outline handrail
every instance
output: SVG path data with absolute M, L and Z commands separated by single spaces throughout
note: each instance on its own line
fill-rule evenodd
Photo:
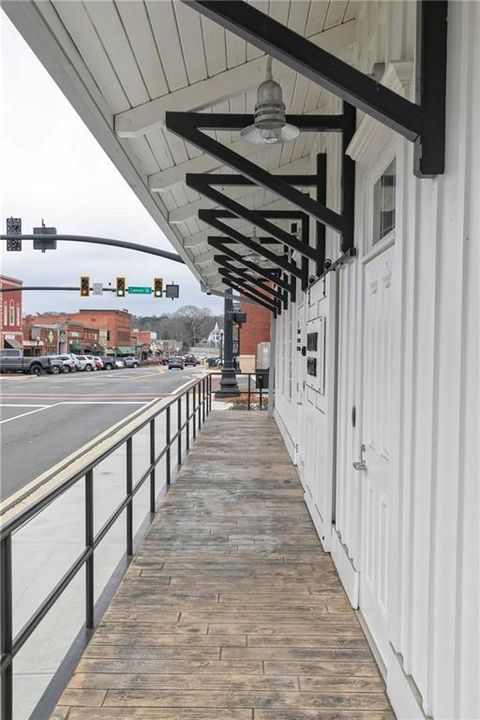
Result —
M 0 649 L 0 670 L 2 678 L 1 699 L 1 720 L 12 720 L 13 710 L 13 659 L 81 569 L 85 565 L 86 629 L 92 629 L 95 624 L 94 577 L 94 558 L 95 550 L 122 513 L 126 510 L 126 555 L 131 558 L 133 554 L 133 499 L 139 490 L 150 477 L 150 512 L 152 519 L 156 509 L 156 467 L 162 458 L 166 456 L 166 471 L 165 484 L 167 493 L 171 483 L 171 446 L 177 442 L 177 465 L 182 465 L 182 432 L 186 431 L 186 453 L 190 447 L 190 428 L 194 439 L 211 410 L 211 376 L 207 374 L 197 380 L 193 380 L 184 389 L 169 400 L 163 399 L 157 405 L 151 406 L 141 415 L 134 418 L 130 424 L 121 428 L 112 436 L 90 450 L 85 461 L 70 476 L 65 469 L 59 474 L 68 476 L 38 498 L 33 497 L 31 502 L 16 512 L 14 507 L 6 512 L 7 517 L 0 524 L 0 598 L 1 602 L 0 621 L 1 644 Z M 82 478 L 85 478 L 85 547 L 19 632 L 13 638 L 12 565 L 12 534 L 41 512 Z M 123 499 L 96 534 L 93 521 L 94 513 L 93 475 L 95 467 L 125 444 L 126 446 L 126 491 Z M 148 424 L 150 428 L 150 464 L 137 481 L 133 482 L 133 437 Z M 165 441 L 163 449 L 157 454 L 155 448 L 155 420 L 165 412 L 166 416 Z M 171 407 L 177 404 L 177 431 L 171 435 Z M 181 419 L 181 404 L 184 396 L 186 400 L 185 420 Z M 190 411 L 190 394 L 192 398 L 192 408 Z

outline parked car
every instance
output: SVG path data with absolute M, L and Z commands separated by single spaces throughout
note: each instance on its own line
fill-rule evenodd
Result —
M 188 354 L 184 356 L 184 362 L 185 366 L 192 365 L 190 366 L 195 366 L 200 363 L 199 362 L 196 357 L 192 354 Z
M 6 356 L 2 355 L 0 358 L 0 372 L 16 372 L 29 373 L 35 375 L 42 375 L 49 371 L 51 364 L 51 358 L 48 356 L 28 357 L 22 356 Z
M 67 373 L 72 372 L 76 372 L 78 368 L 77 369 L 77 364 L 75 360 L 71 356 L 66 354 L 56 356 L 58 360 L 62 361 L 63 367 L 63 372 Z
M 117 358 L 115 360 L 115 367 L 119 369 L 123 368 L 125 367 L 125 363 L 123 359 Z
M 104 370 L 111 370 L 115 368 L 115 358 L 111 356 L 102 356 L 98 358 L 102 361 Z
M 89 372 L 96 369 L 94 361 L 89 359 L 86 355 L 78 355 L 71 353 L 70 355 L 76 362 L 77 370 Z
M 103 359 L 97 356 L 94 356 L 95 366 L 96 364 L 96 369 L 99 370 L 104 369 L 104 364 Z
M 48 374 L 54 374 L 56 375 L 65 372 L 65 367 L 62 360 L 57 356 L 50 356 L 50 363 L 46 370 Z
M 95 356 L 94 356 L 90 354 L 84 356 L 91 362 L 93 370 L 97 370 L 97 364 L 96 366 Z
M 183 357 L 179 356 L 173 356 L 168 358 L 168 369 L 176 368 L 180 369 L 184 369 L 185 365 L 185 362 Z
M 125 367 L 129 368 L 131 367 L 135 368 L 139 366 L 139 362 L 138 358 L 132 356 L 128 356 L 123 358 L 122 359 L 124 363 Z

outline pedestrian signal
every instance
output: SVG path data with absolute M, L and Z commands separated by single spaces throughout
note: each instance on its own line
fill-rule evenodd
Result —
M 159 298 L 163 297 L 163 278 L 154 278 L 154 297 Z
M 126 293 L 126 281 L 125 277 L 117 277 L 116 280 L 116 296 L 119 297 L 125 297 Z
M 88 276 L 81 276 L 80 279 L 80 296 L 83 297 L 88 297 L 90 294 L 90 277 Z

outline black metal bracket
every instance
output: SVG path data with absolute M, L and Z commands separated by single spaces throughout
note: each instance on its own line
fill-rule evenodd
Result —
M 443 173 L 445 166 L 445 139 L 448 0 L 417 0 L 416 102 L 409 101 L 288 28 L 246 2 L 235 0 L 220 2 L 213 0 L 181 0 L 202 14 L 336 95 L 415 143 L 414 173 L 420 177 L 431 177 Z
M 219 272 L 222 277 L 227 277 L 238 283 L 242 282 L 247 284 L 247 287 L 255 288 L 262 293 L 266 293 L 272 296 L 274 302 L 278 301 L 282 302 L 284 297 L 284 293 L 276 288 L 269 286 L 263 281 L 251 275 L 246 271 L 234 267 L 230 268 L 224 267 L 223 266 L 219 268 Z
M 274 313 L 275 318 L 280 311 L 279 305 L 271 302 L 269 298 L 259 293 L 253 288 L 244 284 L 242 281 L 237 281 L 227 277 L 222 277 L 222 283 L 244 295 Z
M 236 246 L 241 243 L 247 247 L 255 253 L 260 255 L 280 268 L 297 278 L 302 279 L 302 272 L 294 261 L 286 259 L 282 256 L 272 252 L 262 244 L 256 243 L 245 236 L 245 240 L 234 239 L 224 236 L 209 236 L 206 241 L 210 246 L 220 251 L 232 259 L 242 263 L 247 267 L 253 265 L 243 258 L 244 257 L 230 248 L 229 243 L 235 243 Z M 260 273 L 261 268 L 254 268 Z M 261 241 L 264 238 L 256 238 Z M 233 231 L 239 235 L 238 231 Z M 229 230 L 228 226 L 224 226 Z
M 342 191 L 343 198 L 341 214 L 330 209 L 324 204 L 298 189 L 285 178 L 289 177 L 270 173 L 206 134 L 201 130 L 240 130 L 253 121 L 252 116 L 241 114 L 226 114 L 182 112 L 166 112 L 166 128 L 184 140 L 196 146 L 222 163 L 231 167 L 250 181 L 243 184 L 256 184 L 272 191 L 306 213 L 342 235 L 342 251 L 353 245 L 354 162 L 344 154 L 343 164 Z M 287 116 L 287 121 L 297 125 L 301 130 L 312 132 L 341 132 L 343 137 L 343 149 L 347 147 L 355 130 L 356 112 L 354 107 L 344 103 L 344 112 L 340 115 L 295 115 Z M 207 180 L 208 174 L 186 174 L 186 184 L 209 198 L 214 202 L 223 205 L 237 214 L 242 206 L 212 187 L 213 184 L 225 185 L 229 176 L 213 175 L 214 180 Z M 306 185 L 318 186 L 318 178 L 314 176 L 289 176 L 295 180 L 302 179 Z M 231 184 L 240 184 L 240 180 L 234 179 Z M 345 174 L 345 168 L 350 169 Z
M 269 218 L 301 220 L 301 240 L 297 239 L 296 235 L 286 233 L 272 223 L 268 223 L 268 229 L 272 227 L 274 235 L 278 235 L 277 231 L 281 231 L 282 237 L 277 239 L 282 242 L 284 235 L 288 236 L 288 246 L 302 254 L 302 265 L 300 270 L 295 262 L 265 249 L 264 245 L 255 242 L 220 220 L 220 218 L 235 218 L 237 215 L 228 210 L 216 208 L 200 210 L 198 214 L 199 219 L 229 236 L 232 240 L 241 243 L 264 257 L 292 275 L 291 282 L 293 290 L 291 296 L 293 302 L 296 298 L 296 283 L 294 278 L 298 277 L 302 282 L 302 290 L 308 286 L 308 262 L 303 261 L 310 256 L 309 236 L 310 238 L 309 218 L 303 212 L 294 210 L 257 210 L 248 212 L 254 225 L 259 225 L 259 221 Z M 207 238 L 210 245 L 213 238 Z
M 245 260 L 235 253 L 232 253 L 240 260 L 237 260 L 226 255 L 215 255 L 214 260 L 216 263 L 226 268 L 242 274 L 248 273 L 250 271 L 259 275 L 267 281 L 274 283 L 288 292 L 292 294 L 292 284 L 283 279 L 278 271 L 274 271 L 263 268 L 251 262 Z M 232 261 L 241 262 L 244 267 L 240 268 L 232 264 Z

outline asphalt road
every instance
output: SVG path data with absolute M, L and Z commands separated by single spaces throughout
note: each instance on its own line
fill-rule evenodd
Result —
M 1 469 L 0 498 L 5 499 L 44 472 L 116 423 L 155 399 L 169 395 L 182 385 L 200 375 L 201 371 L 191 368 L 183 370 L 168 370 L 162 367 L 141 368 L 118 370 L 36 377 L 24 375 L 5 375 L 0 377 L 1 400 L 0 405 Z

